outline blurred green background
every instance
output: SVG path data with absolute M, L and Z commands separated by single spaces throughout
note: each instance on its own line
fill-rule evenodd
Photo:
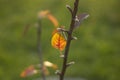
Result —
M 120 80 L 120 5 L 119 7 L 120 0 L 80 0 L 78 13 L 89 13 L 90 17 L 82 23 L 81 27 L 75 30 L 73 35 L 79 38 L 78 39 L 78 40 L 72 42 L 70 50 L 69 61 L 75 61 L 76 63 L 67 70 L 66 76 L 71 77 L 79 77 L 84 78 L 87 80 Z M 66 4 L 72 5 L 70 6 L 73 7 L 73 1 L 75 0 L 0 0 L 0 80 L 32 80 L 39 77 L 39 75 L 34 76 L 23 79 L 24 78 L 20 78 L 20 73 L 27 67 L 32 64 L 38 64 L 39 62 L 39 57 L 36 50 L 36 31 L 35 24 L 37 21 L 37 13 L 42 10 L 50 10 L 53 15 L 57 18 L 60 24 L 60 25 L 64 25 L 68 29 L 70 22 L 71 17 L 69 11 L 65 8 Z M 59 56 L 59 52 L 53 48 L 51 46 L 50 42 L 52 34 L 51 34 L 54 28 L 53 24 L 48 20 L 43 18 L 42 23 L 43 28 L 42 39 L 42 50 L 44 54 L 44 60 L 47 60 L 52 62 L 58 65 L 60 69 L 62 60 Z M 22 36 L 23 32 L 24 29 L 27 24 L 31 25 L 30 29 L 24 37 Z M 57 76 L 54 74 L 54 70 L 50 69 L 50 76 Z

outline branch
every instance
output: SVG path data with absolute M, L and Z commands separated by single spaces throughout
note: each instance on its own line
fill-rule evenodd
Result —
M 75 0 L 74 4 L 74 8 L 72 12 L 72 17 L 70 27 L 68 33 L 67 42 L 64 54 L 63 62 L 61 74 L 59 75 L 60 79 L 60 80 L 64 80 L 64 76 L 67 68 L 67 63 L 69 50 L 72 38 L 72 33 L 74 28 L 76 15 L 78 10 L 78 6 L 79 0 Z M 71 9 L 68 8 L 70 11 L 71 13 Z

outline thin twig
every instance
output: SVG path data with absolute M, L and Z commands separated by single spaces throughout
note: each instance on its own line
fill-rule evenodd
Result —
M 64 54 L 63 62 L 61 74 L 59 75 L 60 79 L 58 80 L 64 80 L 64 76 L 67 68 L 67 64 L 68 56 L 70 45 L 72 38 L 72 34 L 74 27 L 76 15 L 78 10 L 78 6 L 79 0 L 75 0 L 74 4 L 74 8 L 72 13 L 72 17 L 70 26 L 67 39 L 67 42 Z
M 67 8 L 70 12 L 73 17 L 73 12 L 70 6 L 68 5 L 66 5 Z
M 39 18 L 38 22 L 37 31 L 37 44 L 38 52 L 40 60 L 41 68 L 40 66 L 41 71 L 40 69 L 41 72 L 40 72 L 43 80 L 47 80 L 46 79 L 44 72 L 43 57 L 41 46 L 41 33 L 42 29 L 40 28 L 42 28 L 41 24 L 41 20 Z

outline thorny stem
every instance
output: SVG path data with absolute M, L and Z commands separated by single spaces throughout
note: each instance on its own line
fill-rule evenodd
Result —
M 41 20 L 39 18 L 38 22 L 37 31 L 37 43 L 38 53 L 40 60 L 41 67 L 39 68 L 41 69 L 40 72 L 43 80 L 46 80 L 44 72 L 44 68 L 43 61 L 43 56 L 41 46 L 41 29 L 42 31 L 41 27 L 42 28 L 41 24 Z
M 72 13 L 72 17 L 70 26 L 67 39 L 67 42 L 64 54 L 63 62 L 61 74 L 59 75 L 60 79 L 58 80 L 64 80 L 64 76 L 67 68 L 67 64 L 68 56 L 70 45 L 72 38 L 72 33 L 74 28 L 75 20 L 75 19 L 78 9 L 79 0 L 75 0 L 74 4 L 74 8 Z

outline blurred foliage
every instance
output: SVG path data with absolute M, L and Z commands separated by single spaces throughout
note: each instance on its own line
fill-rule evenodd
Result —
M 79 13 L 89 13 L 90 17 L 86 20 L 83 23 L 80 28 L 76 29 L 73 35 L 78 37 L 78 41 L 73 41 L 71 47 L 70 51 L 69 60 L 71 61 L 75 60 L 76 64 L 70 67 L 67 72 L 66 76 L 76 77 L 80 77 L 84 78 L 88 80 L 120 80 L 120 11 L 119 6 L 120 0 L 108 0 L 110 1 L 104 0 L 80 0 L 79 7 Z M 46 10 L 46 9 L 50 10 L 53 15 L 57 18 L 60 24 L 66 26 L 67 29 L 69 26 L 70 21 L 71 17 L 69 12 L 65 7 L 66 4 L 71 4 L 69 5 L 73 6 L 73 0 L 20 0 L 0 0 L 0 80 L 31 80 L 33 78 L 39 77 L 39 74 L 35 76 L 23 79 L 24 78 L 20 78 L 20 74 L 22 70 L 23 70 L 28 66 L 32 64 L 36 64 L 39 63 L 39 57 L 36 50 L 36 30 L 35 25 L 37 21 L 37 13 L 42 10 Z M 52 24 L 49 20 L 45 19 L 42 22 L 43 29 L 42 38 L 42 48 L 44 55 L 44 60 L 52 61 L 60 67 L 61 67 L 61 63 L 62 61 L 59 57 L 59 52 L 53 48 L 51 46 L 50 42 L 52 34 L 51 34 L 54 28 Z M 31 27 L 25 36 L 22 36 L 22 34 L 24 29 L 27 24 L 30 24 Z M 51 71 L 51 75 L 54 75 L 54 71 L 52 69 Z

